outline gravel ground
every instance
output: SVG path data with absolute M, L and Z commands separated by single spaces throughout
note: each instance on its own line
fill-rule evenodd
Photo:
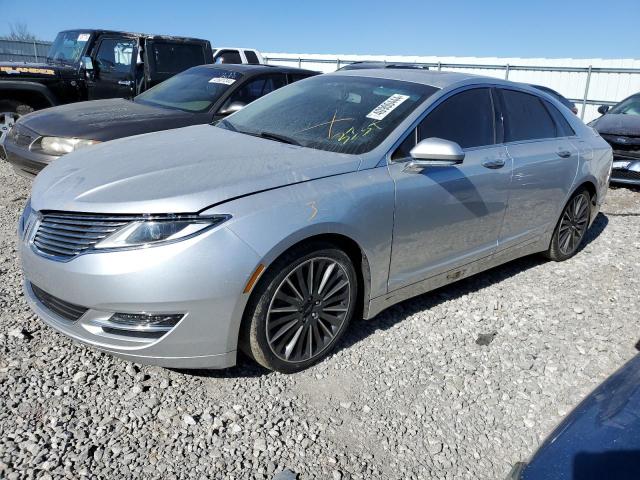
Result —
M 336 353 L 313 369 L 290 376 L 266 372 L 245 360 L 228 371 L 180 372 L 128 363 L 73 343 L 42 324 L 28 309 L 21 292 L 14 230 L 30 185 L 0 164 L 0 478 L 102 477 L 223 478 L 270 478 L 288 468 L 301 479 L 382 478 L 503 479 L 515 461 L 526 459 L 561 418 L 587 393 L 634 355 L 638 337 L 640 258 L 640 190 L 611 189 L 604 209 L 589 233 L 589 243 L 575 258 L 559 265 L 531 256 L 393 307 L 369 322 L 355 322 Z

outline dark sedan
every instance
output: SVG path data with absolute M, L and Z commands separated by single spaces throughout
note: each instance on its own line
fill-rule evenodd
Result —
M 193 125 L 211 123 L 239 110 L 253 101 L 279 88 L 296 81 L 317 74 L 317 72 L 293 68 L 263 65 L 238 65 L 227 64 L 197 66 L 173 77 L 130 100 L 114 99 L 90 101 L 60 106 L 38 111 L 21 117 L 4 139 L 5 157 L 20 175 L 32 177 L 48 164 L 60 156 L 94 144 L 118 138 Z
M 573 410 L 551 434 L 527 464 L 517 464 L 508 478 L 515 480 L 640 480 L 640 355 L 638 355 L 605 381 Z
M 636 93 L 617 104 L 610 109 L 606 106 L 602 106 L 597 110 L 603 115 L 589 124 L 596 129 L 600 134 L 612 147 L 614 156 L 613 167 L 611 178 L 612 183 L 628 184 L 640 186 L 640 93 Z

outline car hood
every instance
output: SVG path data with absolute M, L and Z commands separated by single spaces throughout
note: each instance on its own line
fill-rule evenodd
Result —
M 357 171 L 360 161 L 358 156 L 330 152 L 295 146 L 255 137 L 207 125 L 199 125 L 184 128 L 125 138 L 87 148 L 64 156 L 47 167 L 36 177 L 32 191 L 32 205 L 35 210 L 52 210 L 97 213 L 180 213 L 197 212 L 209 206 L 252 193 L 319 178 Z
M 22 118 L 20 122 L 25 126 L 41 135 L 81 138 L 103 141 L 166 129 L 180 127 L 202 122 L 201 116 L 179 110 L 150 106 L 122 99 L 107 99 L 74 103 L 50 108 L 34 112 Z
M 605 114 L 593 123 L 593 127 L 601 134 L 619 135 L 628 136 L 640 136 L 640 115 L 618 114 Z

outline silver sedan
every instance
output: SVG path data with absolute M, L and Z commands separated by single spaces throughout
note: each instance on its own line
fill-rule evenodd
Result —
M 133 361 L 183 368 L 220 368 L 234 365 L 239 348 L 267 368 L 284 372 L 300 371 L 321 359 L 335 347 L 353 317 L 370 319 L 388 306 L 527 254 L 543 252 L 554 261 L 566 260 L 578 251 L 606 193 L 612 162 L 612 150 L 601 137 L 545 93 L 520 84 L 469 75 L 401 69 L 344 71 L 303 80 L 266 96 L 216 125 L 195 126 L 112 141 L 64 157 L 39 173 L 18 228 L 26 297 L 34 310 L 51 327 L 79 341 Z

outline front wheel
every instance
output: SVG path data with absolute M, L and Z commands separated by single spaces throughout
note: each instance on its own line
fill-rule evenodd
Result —
M 325 357 L 343 334 L 355 311 L 358 285 L 355 269 L 348 255 L 331 244 L 316 243 L 289 251 L 271 266 L 259 283 L 247 308 L 241 342 L 241 348 L 264 367 L 284 373 L 291 373 L 305 369 Z
M 589 223 L 591 212 L 591 199 L 589 194 L 586 190 L 582 190 L 574 195 L 568 202 L 564 209 L 554 232 L 549 248 L 546 253 L 546 256 L 553 261 L 563 261 L 575 255 L 584 240 Z
M 0 100 L 0 141 L 5 136 L 21 115 L 22 116 L 35 110 L 32 107 L 21 102 L 13 100 Z

